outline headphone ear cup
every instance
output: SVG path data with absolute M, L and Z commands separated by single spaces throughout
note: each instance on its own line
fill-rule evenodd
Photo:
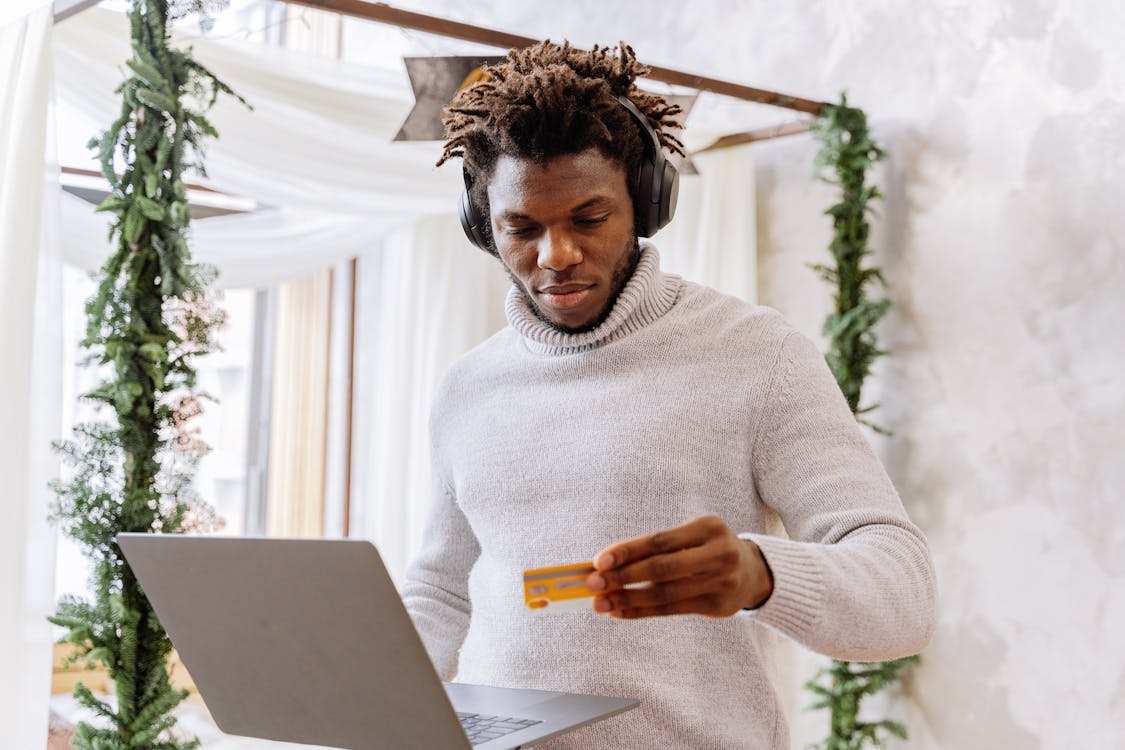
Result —
M 626 97 L 618 96 L 618 101 L 640 127 L 642 138 L 645 142 L 645 151 L 638 168 L 638 174 L 633 196 L 636 231 L 639 237 L 650 237 L 669 222 L 674 214 L 678 197 L 678 171 L 662 152 L 659 137 L 656 131 L 632 101 Z
M 660 178 L 655 172 L 653 160 L 646 154 L 639 166 L 634 202 L 637 214 L 636 218 L 637 234 L 642 237 L 651 237 L 659 228 L 659 185 L 653 181 Z
M 674 216 L 678 200 L 679 173 L 670 160 L 665 160 L 663 166 L 663 175 L 659 207 L 659 222 L 656 229 L 662 228 L 668 224 Z
M 661 155 L 655 162 L 646 156 L 640 165 L 638 184 L 636 193 L 637 227 L 638 236 L 651 237 L 670 222 L 674 215 L 678 199 L 679 172 L 672 163 Z
M 485 236 L 483 229 L 483 218 L 472 202 L 466 189 L 461 195 L 458 205 L 458 213 L 462 228 L 468 240 L 475 246 L 487 252 L 494 254 Z

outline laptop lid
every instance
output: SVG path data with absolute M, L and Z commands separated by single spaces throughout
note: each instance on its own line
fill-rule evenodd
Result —
M 348 748 L 470 748 L 463 730 L 396 590 L 373 544 L 356 540 L 257 539 L 121 533 L 117 540 L 220 728 L 227 733 L 292 742 Z

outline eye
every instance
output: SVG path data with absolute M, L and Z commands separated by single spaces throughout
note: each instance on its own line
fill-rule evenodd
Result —
M 518 236 L 530 234 L 534 229 L 531 227 L 507 227 L 504 231 L 506 235 L 513 236 Z
M 577 224 L 589 226 L 603 223 L 607 220 L 608 216 L 604 215 L 599 217 L 585 217 L 576 219 Z

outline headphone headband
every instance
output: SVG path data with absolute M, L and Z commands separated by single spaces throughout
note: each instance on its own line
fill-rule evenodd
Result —
M 622 96 L 617 96 L 617 101 L 628 111 L 641 127 L 642 134 L 642 138 L 646 140 L 650 149 L 650 153 L 661 153 L 661 148 L 658 135 L 655 130 L 649 123 L 647 119 L 629 98 Z
M 636 183 L 630 186 L 635 214 L 635 225 L 639 236 L 650 237 L 667 224 L 674 215 L 678 196 L 678 172 L 662 151 L 658 134 L 647 119 L 630 99 L 620 96 L 616 99 L 639 125 L 645 146 L 645 153 L 639 165 Z M 458 205 L 459 218 L 466 236 L 473 245 L 492 254 L 497 254 L 488 241 L 485 226 L 486 218 L 472 202 L 469 195 L 472 181 L 467 169 L 462 168 L 465 187 Z

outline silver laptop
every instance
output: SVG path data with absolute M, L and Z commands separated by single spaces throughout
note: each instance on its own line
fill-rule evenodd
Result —
M 231 734 L 354 750 L 476 748 L 480 750 L 508 750 L 525 747 L 638 706 L 634 699 L 445 683 L 439 679 L 375 547 L 367 541 L 268 539 L 121 533 L 116 539 L 220 729 Z

